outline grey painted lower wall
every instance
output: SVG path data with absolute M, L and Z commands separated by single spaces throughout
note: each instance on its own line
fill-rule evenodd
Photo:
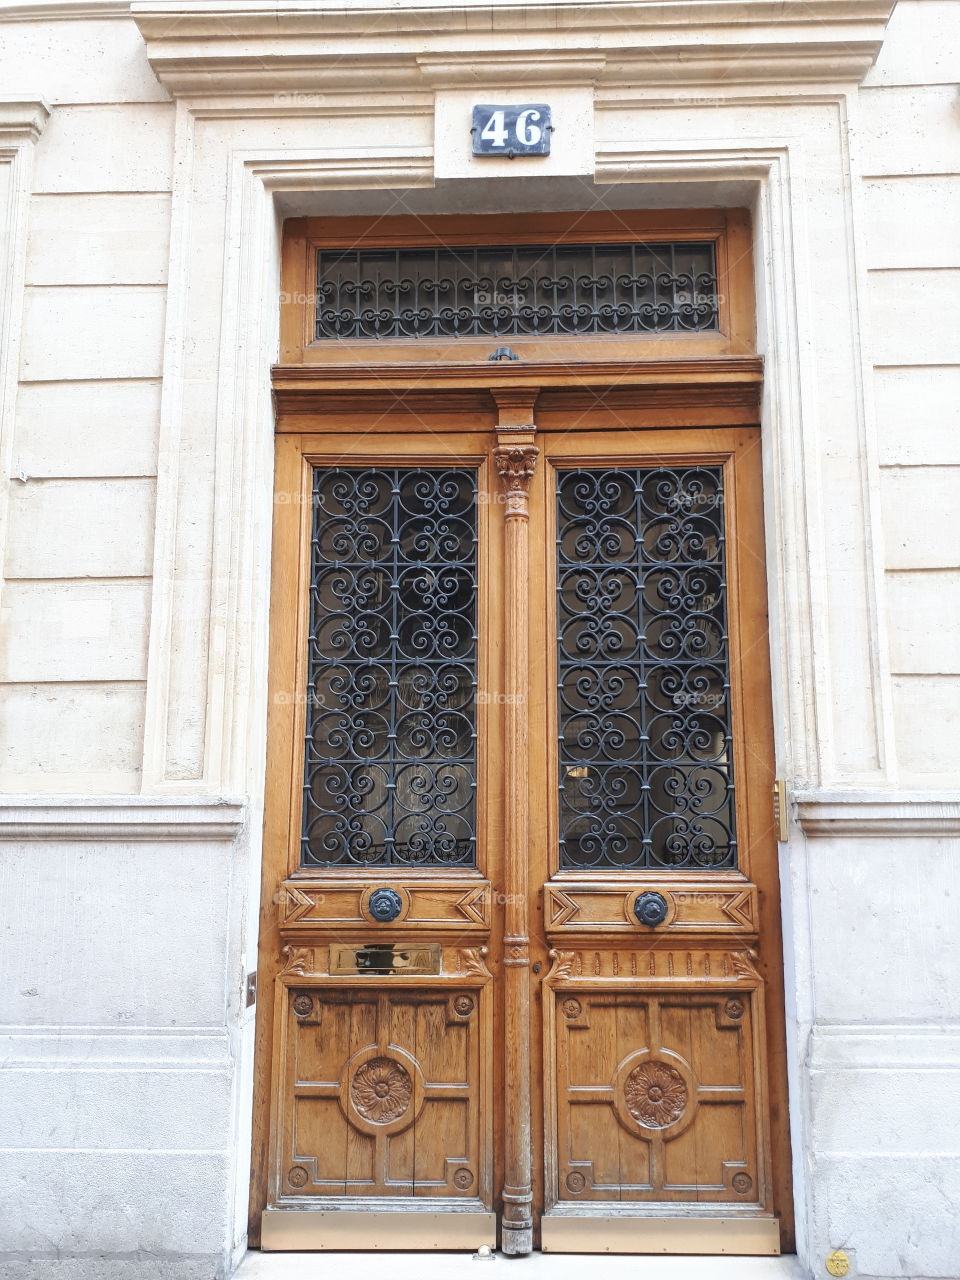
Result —
M 2 1081 L 0 1093 L 0 1277 L 46 1280 L 219 1280 L 242 1255 L 248 1172 L 252 1011 L 243 1010 L 244 945 L 248 848 L 237 805 L 150 806 L 125 801 L 113 807 L 6 807 L 0 849 L 0 898 L 7 908 L 0 938 Z M 784 852 L 793 1120 L 801 1255 L 807 1275 L 820 1276 L 826 1253 L 841 1247 L 851 1256 L 854 1276 L 955 1278 L 960 1257 L 960 1155 L 956 1124 L 960 1079 L 960 949 L 955 904 L 960 898 L 960 842 L 954 836 L 802 836 L 798 829 Z M 56 840 L 52 818 L 70 830 L 70 840 Z

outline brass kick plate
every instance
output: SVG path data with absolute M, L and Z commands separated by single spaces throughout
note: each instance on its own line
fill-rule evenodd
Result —
M 263 1214 L 261 1247 L 265 1251 L 295 1251 L 414 1250 L 474 1250 L 481 1245 L 496 1246 L 497 1228 L 495 1214 L 482 1211 L 433 1212 L 420 1210 L 402 1212 L 293 1210 L 267 1208 Z M 382 1268 L 370 1266 L 371 1273 Z
M 600 1216 L 594 1218 L 547 1213 L 542 1220 L 542 1251 L 547 1253 L 700 1254 L 775 1256 L 780 1253 L 779 1223 L 773 1218 L 670 1217 L 658 1218 L 640 1216 L 615 1218 Z
M 439 974 L 441 970 L 442 949 L 440 944 L 423 944 L 419 945 L 378 943 L 359 946 L 330 946 L 330 973 L 337 976 L 372 975 L 400 975 Z

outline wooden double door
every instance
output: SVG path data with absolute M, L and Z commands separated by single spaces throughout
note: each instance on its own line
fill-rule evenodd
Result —
M 290 430 L 278 438 L 265 890 L 261 945 L 259 1091 L 262 1103 L 254 1192 L 265 1249 L 476 1248 L 602 1252 L 774 1253 L 790 1241 L 779 929 L 758 431 L 751 427 L 630 430 L 628 417 L 592 413 L 588 430 L 569 430 L 564 420 L 449 423 L 449 419 L 324 419 L 322 431 Z

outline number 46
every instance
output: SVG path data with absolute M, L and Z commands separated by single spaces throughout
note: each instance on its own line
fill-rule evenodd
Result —
M 540 110 L 531 108 L 522 111 L 518 114 L 514 128 L 516 141 L 523 146 L 532 146 L 538 144 L 543 136 L 543 130 L 539 122 L 542 114 Z M 501 108 L 493 112 L 480 134 L 481 138 L 491 143 L 493 147 L 501 148 L 506 146 L 508 132 L 505 122 L 505 112 Z

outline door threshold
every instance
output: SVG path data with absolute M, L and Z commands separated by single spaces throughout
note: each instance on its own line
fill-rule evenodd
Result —
M 645 1274 L 652 1280 L 802 1280 L 806 1274 L 794 1255 L 773 1257 L 689 1256 L 586 1254 L 533 1254 L 520 1258 L 507 1258 L 497 1252 L 488 1260 L 475 1260 L 471 1252 L 451 1253 L 422 1252 L 266 1253 L 250 1250 L 233 1276 L 236 1280 L 369 1280 L 372 1272 L 390 1276 L 392 1280 L 454 1280 L 465 1275 L 471 1280 L 554 1280 L 581 1280 L 592 1256 L 603 1269 L 604 1280 L 637 1280 L 638 1262 L 643 1261 Z

